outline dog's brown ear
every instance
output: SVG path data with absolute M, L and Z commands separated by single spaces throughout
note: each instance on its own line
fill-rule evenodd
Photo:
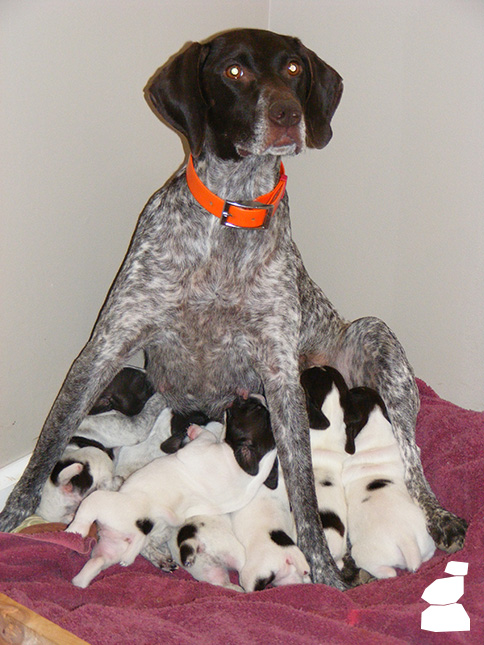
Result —
M 205 132 L 207 107 L 201 92 L 199 74 L 201 65 L 208 51 L 206 46 L 195 42 L 160 68 L 150 80 L 145 88 L 145 98 L 157 115 L 162 117 L 170 125 L 186 137 L 193 155 L 198 156 L 202 148 Z
M 322 148 L 327 145 L 333 135 L 330 123 L 340 101 L 343 89 L 342 77 L 331 67 L 323 61 L 312 51 L 300 44 L 302 52 L 307 64 L 310 76 L 310 84 L 306 102 L 304 109 L 306 125 L 306 143 L 309 148 Z

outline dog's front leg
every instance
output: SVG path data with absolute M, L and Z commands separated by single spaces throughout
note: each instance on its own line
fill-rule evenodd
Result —
M 290 502 L 296 525 L 299 546 L 310 564 L 312 582 L 322 583 L 344 590 L 346 586 L 328 548 L 318 511 L 311 457 L 308 421 L 303 390 L 299 383 L 299 376 L 297 371 L 292 380 L 282 378 L 281 374 L 266 376 L 263 380 L 266 397 L 271 417 L 271 423 L 282 468 Z
M 107 351 L 104 343 L 99 336 L 97 340 L 90 340 L 73 364 L 47 418 L 26 469 L 9 497 L 0 517 L 0 530 L 7 531 L 16 527 L 25 517 L 34 512 L 38 505 L 43 484 L 60 458 L 69 440 L 100 394 L 123 365 L 124 354 L 122 349 Z

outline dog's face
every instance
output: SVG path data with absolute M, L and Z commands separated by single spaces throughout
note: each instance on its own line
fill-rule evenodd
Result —
M 222 159 L 239 159 L 249 155 L 278 155 L 297 154 L 306 147 L 323 148 L 332 136 L 330 122 L 342 94 L 342 80 L 338 73 L 320 59 L 297 39 L 261 30 L 241 29 L 223 33 L 204 44 L 194 43 L 158 71 L 148 84 L 146 90 L 147 97 L 154 110 L 173 127 L 187 137 L 193 155 L 198 157 L 204 145 Z

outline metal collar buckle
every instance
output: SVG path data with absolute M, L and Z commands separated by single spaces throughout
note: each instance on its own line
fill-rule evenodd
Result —
M 221 225 L 235 228 L 252 229 L 260 230 L 261 229 L 268 229 L 274 209 L 274 204 L 264 204 L 258 201 L 237 202 L 228 200 L 226 200 L 222 212 L 220 221 Z M 266 212 L 262 224 L 258 226 L 245 226 L 234 224 L 227 219 L 232 216 L 228 209 L 232 206 L 248 210 L 265 210 Z

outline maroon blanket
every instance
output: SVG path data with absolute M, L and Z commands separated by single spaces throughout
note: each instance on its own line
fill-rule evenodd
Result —
M 114 566 L 98 576 L 85 591 L 77 588 L 69 582 L 86 561 L 91 546 L 90 537 L 85 542 L 78 535 L 59 533 L 28 535 L 0 534 L 0 591 L 84 639 L 93 645 L 150 644 L 197 645 L 275 643 L 307 644 L 324 643 L 386 644 L 411 643 L 427 644 L 484 643 L 484 414 L 465 410 L 441 399 L 427 386 L 419 380 L 422 404 L 417 427 L 417 442 L 421 446 L 424 469 L 431 486 L 446 507 L 467 519 L 470 525 L 464 550 L 452 556 L 439 552 L 415 574 L 401 573 L 397 578 L 374 582 L 343 593 L 321 585 L 303 585 L 282 587 L 244 594 L 198 582 L 182 571 L 169 574 L 160 572 L 140 556 L 130 568 Z M 444 576 L 445 564 L 451 559 L 469 563 L 469 571 L 464 580 L 464 594 L 460 601 L 470 617 L 471 632 L 437 633 L 420 630 L 421 612 L 429 605 L 420 598 L 423 591 L 433 580 Z

